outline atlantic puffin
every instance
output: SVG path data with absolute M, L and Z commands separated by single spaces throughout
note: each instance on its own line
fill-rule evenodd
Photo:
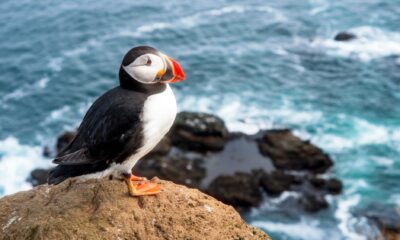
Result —
M 146 46 L 137 46 L 128 51 L 124 57 L 119 70 L 119 86 L 108 91 L 98 98 L 89 109 L 83 119 L 78 129 L 77 134 L 70 144 L 56 156 L 53 162 L 58 165 L 49 173 L 48 184 L 58 184 L 69 178 L 74 177 L 85 179 L 108 177 L 124 180 L 128 186 L 129 194 L 133 196 L 152 195 L 160 192 L 160 186 L 155 183 L 151 183 L 142 177 L 134 176 L 131 171 L 136 162 L 152 150 L 169 130 L 174 122 L 177 111 L 176 99 L 169 84 L 185 80 L 185 73 L 177 61 L 152 47 Z

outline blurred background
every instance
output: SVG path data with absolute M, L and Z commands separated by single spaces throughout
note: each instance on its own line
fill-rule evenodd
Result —
M 90 104 L 102 93 L 118 84 L 117 74 L 122 57 L 129 48 L 139 45 L 151 45 L 179 60 L 187 74 L 187 82 L 173 85 L 180 110 L 207 112 L 222 116 L 229 130 L 252 134 L 261 129 L 278 128 L 291 128 L 299 136 L 324 149 L 335 161 L 332 174 L 343 181 L 344 189 L 341 195 L 328 199 L 331 205 L 329 209 L 313 214 L 300 213 L 288 216 L 274 212 L 274 202 L 267 202 L 245 214 L 246 221 L 267 231 L 275 239 L 365 239 L 374 231 L 357 214 L 357 209 L 375 208 L 400 209 L 400 2 L 389 0 L 341 1 L 314 0 L 304 1 L 176 1 L 97 1 L 3 0 L 0 6 L 0 141 L 0 196 L 31 188 L 26 179 L 34 168 L 51 166 L 49 159 L 43 156 L 43 146 L 53 146 L 58 133 L 77 127 Z M 284 201 L 286 194 L 272 201 Z

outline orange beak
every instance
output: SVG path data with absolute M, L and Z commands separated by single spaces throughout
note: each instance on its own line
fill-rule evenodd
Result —
M 182 68 L 178 62 L 172 58 L 168 56 L 165 56 L 165 58 L 167 62 L 168 67 L 167 68 L 167 72 L 170 71 L 172 71 L 172 78 L 171 78 L 162 82 L 169 83 L 173 83 L 183 81 L 185 80 L 185 74 Z

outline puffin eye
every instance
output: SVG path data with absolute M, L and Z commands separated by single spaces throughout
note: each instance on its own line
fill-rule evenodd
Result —
M 144 65 L 150 66 L 152 62 L 150 58 L 150 56 L 147 60 L 146 64 Z

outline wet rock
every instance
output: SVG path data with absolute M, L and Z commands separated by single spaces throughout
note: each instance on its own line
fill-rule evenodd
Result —
M 35 169 L 30 173 L 30 177 L 28 178 L 28 182 L 29 182 L 34 186 L 36 186 L 47 183 L 48 174 L 50 170 L 51 169 Z
M 207 190 L 208 193 L 224 203 L 229 204 L 235 206 L 248 207 L 257 206 L 261 203 L 262 199 L 262 195 L 259 186 L 259 182 L 257 178 L 250 174 L 244 173 L 236 173 L 235 175 L 225 176 L 220 176 L 215 179 L 209 186 Z
M 333 178 L 329 179 L 316 178 L 312 178 L 311 180 L 310 178 L 310 183 L 316 188 L 320 190 L 324 190 L 331 194 L 335 194 L 333 195 L 339 194 L 341 193 L 343 186 L 341 181 L 337 179 Z
M 62 151 L 74 138 L 76 136 L 76 132 L 74 131 L 67 131 L 65 132 L 57 138 L 56 148 L 57 152 L 58 153 Z
M 260 178 L 260 184 L 262 187 L 269 195 L 276 196 L 280 195 L 281 193 L 285 191 L 290 190 L 291 186 L 295 184 L 299 184 L 303 181 L 299 177 L 287 174 L 282 171 L 275 171 L 271 173 L 264 173 Z
M 45 146 L 43 149 L 43 153 L 42 153 L 44 157 L 51 157 L 52 152 L 50 148 L 51 147 Z
M 291 130 L 285 129 L 281 130 L 269 130 L 264 132 L 263 135 L 259 141 L 259 149 L 262 154 L 271 158 L 276 168 L 287 170 L 307 170 L 316 173 L 323 173 L 334 164 L 328 155 L 324 153 L 321 149 L 315 146 L 308 141 L 304 141 L 292 134 Z
M 203 151 L 217 151 L 222 150 L 229 135 L 228 131 L 223 120 L 216 116 L 204 113 L 186 112 L 182 112 L 178 114 L 174 124 L 170 132 L 171 139 L 173 145 L 186 150 Z
M 371 223 L 376 225 L 385 239 L 390 240 L 396 240 L 400 239 L 400 209 L 397 209 L 389 207 L 383 207 L 377 204 L 373 204 L 367 208 L 363 215 L 373 222 Z
M 340 32 L 335 36 L 334 40 L 337 41 L 348 41 L 352 40 L 356 38 L 356 35 L 352 33 L 348 32 Z
M 163 179 L 168 180 L 174 181 L 175 183 L 182 184 L 187 186 L 199 188 L 201 182 L 206 175 L 206 169 L 202 165 L 202 159 L 196 159 L 192 160 L 184 157 L 153 157 L 155 158 L 142 160 L 137 163 L 133 169 L 133 173 L 137 175 L 146 177 L 151 178 L 156 176 Z
M 319 194 L 317 194 L 305 193 L 300 200 L 300 202 L 306 211 L 311 212 L 317 212 L 323 209 L 325 209 L 329 207 L 329 205 L 324 196 Z

